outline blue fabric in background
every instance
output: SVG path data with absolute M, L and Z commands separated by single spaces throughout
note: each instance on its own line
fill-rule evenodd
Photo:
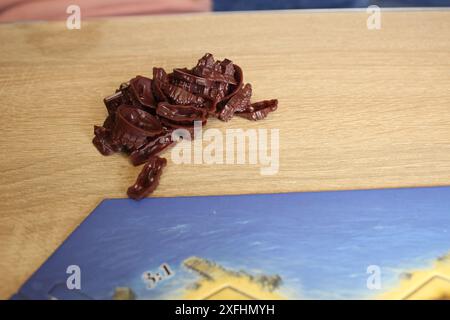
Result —
M 328 8 L 360 8 L 375 4 L 381 7 L 424 7 L 435 6 L 446 7 L 450 6 L 450 0 L 381 0 L 377 1 L 369 0 L 280 0 L 276 1 L 270 0 L 213 0 L 214 6 L 214 11 L 234 11 L 259 10 L 299 9 Z

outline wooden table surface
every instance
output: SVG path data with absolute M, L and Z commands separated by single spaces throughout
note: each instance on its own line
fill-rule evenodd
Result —
M 261 176 L 256 165 L 175 165 L 170 160 L 155 196 L 203 195 L 450 185 L 450 11 L 406 12 L 382 12 L 382 30 L 367 30 L 365 12 L 300 12 L 217 14 L 123 18 L 83 22 L 81 30 L 66 30 L 65 22 L 0 25 L 1 160 L 0 165 L 0 298 L 8 298 L 33 273 L 102 199 L 125 196 L 126 188 L 133 183 L 140 169 L 131 166 L 124 156 L 102 157 L 92 145 L 93 124 L 101 124 L 106 114 L 101 98 L 113 92 L 120 83 L 138 74 L 151 75 L 152 66 L 161 66 L 170 70 L 175 67 L 192 65 L 207 51 L 220 58 L 228 57 L 245 69 L 245 79 L 254 86 L 254 99 L 279 98 L 279 110 L 260 123 L 236 118 L 226 124 L 213 119 L 206 128 L 280 128 L 280 172 L 275 176 Z

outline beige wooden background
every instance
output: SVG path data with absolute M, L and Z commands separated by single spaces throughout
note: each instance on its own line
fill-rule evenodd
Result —
M 124 156 L 102 157 L 92 145 L 92 125 L 101 123 L 106 113 L 101 100 L 122 82 L 138 74 L 151 75 L 152 66 L 170 68 L 193 65 L 204 52 L 211 52 L 219 58 L 229 57 L 245 70 L 245 79 L 254 85 L 254 99 L 279 98 L 279 110 L 261 123 L 236 118 L 226 124 L 213 120 L 208 123 L 208 128 L 280 128 L 280 172 L 273 176 L 261 176 L 257 165 L 175 165 L 170 161 L 155 196 L 202 195 L 449 185 L 450 181 L 450 11 L 431 12 L 383 12 L 382 29 L 377 31 L 366 29 L 366 12 L 297 12 L 171 16 L 127 18 L 83 22 L 81 30 L 66 30 L 64 22 L 0 25 L 0 141 L 2 149 L 0 164 L 0 298 L 8 298 L 104 198 L 124 197 L 126 189 L 133 182 L 140 169 L 132 167 Z

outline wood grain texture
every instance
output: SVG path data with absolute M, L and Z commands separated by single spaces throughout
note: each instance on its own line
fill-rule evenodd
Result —
M 174 67 L 192 66 L 201 55 L 208 51 L 220 58 L 229 57 L 245 70 L 245 79 L 254 86 L 254 99 L 279 98 L 279 110 L 260 123 L 236 118 L 226 124 L 213 119 L 206 128 L 280 128 L 280 172 L 273 176 L 261 176 L 257 165 L 174 165 L 170 159 L 155 196 L 203 195 L 446 185 L 450 183 L 450 12 L 382 12 L 382 30 L 371 31 L 366 28 L 367 13 L 363 12 L 306 13 L 296 12 L 220 15 L 209 14 L 129 18 L 83 22 L 81 30 L 65 30 L 65 22 L 0 25 L 0 95 L 1 99 L 0 128 L 1 157 L 0 162 L 0 298 L 7 298 L 25 281 L 102 199 L 125 196 L 126 188 L 133 183 L 140 169 L 132 167 L 124 156 L 102 157 L 92 145 L 93 124 L 101 124 L 106 112 L 101 100 L 122 82 L 138 74 L 150 75 L 152 66 Z

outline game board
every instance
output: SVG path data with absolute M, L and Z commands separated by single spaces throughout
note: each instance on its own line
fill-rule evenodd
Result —
M 315 299 L 444 299 L 450 296 L 450 187 L 271 194 L 197 197 L 149 198 L 138 202 L 127 199 L 104 200 L 20 289 L 13 299 Z

